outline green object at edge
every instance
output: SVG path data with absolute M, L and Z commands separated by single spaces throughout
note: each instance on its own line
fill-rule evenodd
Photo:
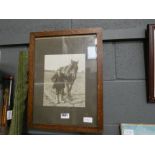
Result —
M 12 119 L 10 127 L 9 134 L 14 135 L 18 135 L 22 134 L 24 114 L 25 113 L 26 103 L 28 87 L 27 80 L 28 62 L 28 53 L 26 52 L 20 52 L 19 57 L 18 70 L 17 83 L 16 81 L 15 94 L 14 99 L 13 114 Z

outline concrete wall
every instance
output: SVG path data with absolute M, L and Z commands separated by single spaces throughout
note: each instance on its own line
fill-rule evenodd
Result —
M 104 33 L 103 37 L 104 55 L 104 70 L 103 74 L 104 80 L 104 130 L 103 134 L 120 134 L 119 129 L 120 123 L 155 123 L 155 104 L 147 104 L 146 91 L 146 77 L 145 73 L 146 69 L 145 66 L 146 62 L 145 53 L 145 44 L 146 46 L 145 32 L 147 24 L 155 23 L 155 20 L 0 20 L 0 49 L 1 53 L 0 62 L 0 69 L 6 72 L 16 75 L 17 71 L 17 63 L 19 51 L 24 50 L 28 51 L 29 32 L 36 31 L 40 31 L 56 29 L 62 29 L 88 27 L 102 27 Z M 55 133 L 34 131 L 29 131 L 30 134 L 55 134 Z M 64 133 L 56 133 L 57 134 L 66 134 Z

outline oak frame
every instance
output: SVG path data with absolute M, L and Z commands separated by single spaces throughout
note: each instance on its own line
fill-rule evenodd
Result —
M 75 29 L 56 31 L 34 32 L 30 33 L 30 37 L 29 54 L 29 74 L 28 81 L 29 79 L 28 99 L 28 114 L 27 116 L 28 120 L 27 124 L 29 129 L 36 129 L 52 131 L 70 132 L 89 133 L 101 133 L 103 129 L 103 74 L 102 76 L 103 72 L 102 73 L 103 67 L 103 49 L 102 36 L 103 36 L 101 28 L 86 28 L 82 29 Z M 97 85 L 97 127 L 86 127 L 67 125 L 63 125 L 39 124 L 33 124 L 33 108 L 34 80 L 34 68 L 35 60 L 34 62 L 35 54 L 35 38 L 47 37 L 64 36 L 83 35 L 90 35 L 94 33 L 97 37 L 97 80 L 98 78 Z
M 155 75 L 154 68 L 155 70 L 154 61 L 155 61 L 154 58 L 155 54 L 154 47 L 155 46 L 154 43 L 155 35 L 154 37 L 155 28 L 155 24 L 149 24 L 148 27 L 148 72 L 147 70 L 148 74 L 148 80 L 147 78 L 148 82 L 147 80 L 148 86 L 148 102 L 153 103 L 155 103 L 155 94 L 154 96 L 155 86 L 154 88 L 155 80 L 154 82 Z

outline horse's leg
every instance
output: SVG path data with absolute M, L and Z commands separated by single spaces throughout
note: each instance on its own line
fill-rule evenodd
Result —
M 70 83 L 66 83 L 67 98 L 69 100 L 71 100 L 71 90 L 70 92 L 71 88 Z
M 73 80 L 70 86 L 70 91 L 69 89 L 70 92 L 70 94 L 72 89 L 74 82 Z
M 71 86 L 70 84 L 68 94 L 69 98 L 71 98 Z
M 66 83 L 66 89 L 67 97 L 69 97 L 69 85 L 70 84 Z
M 64 89 L 62 89 L 61 92 L 61 101 L 64 102 Z
M 74 82 L 72 82 L 71 84 L 70 82 L 69 93 L 69 97 L 71 98 L 72 97 L 71 94 L 72 87 Z
M 56 95 L 57 100 L 57 104 L 61 103 L 60 102 L 59 98 L 59 94 Z

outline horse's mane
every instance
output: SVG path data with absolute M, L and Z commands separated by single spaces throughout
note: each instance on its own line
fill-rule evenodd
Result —
M 74 68 L 74 64 L 75 62 L 78 63 L 75 61 L 71 60 L 72 63 L 63 67 L 60 67 L 61 72 L 65 74 L 69 74 L 71 71 L 75 69 L 76 70 L 77 73 L 78 66 L 75 67 L 77 68 Z

